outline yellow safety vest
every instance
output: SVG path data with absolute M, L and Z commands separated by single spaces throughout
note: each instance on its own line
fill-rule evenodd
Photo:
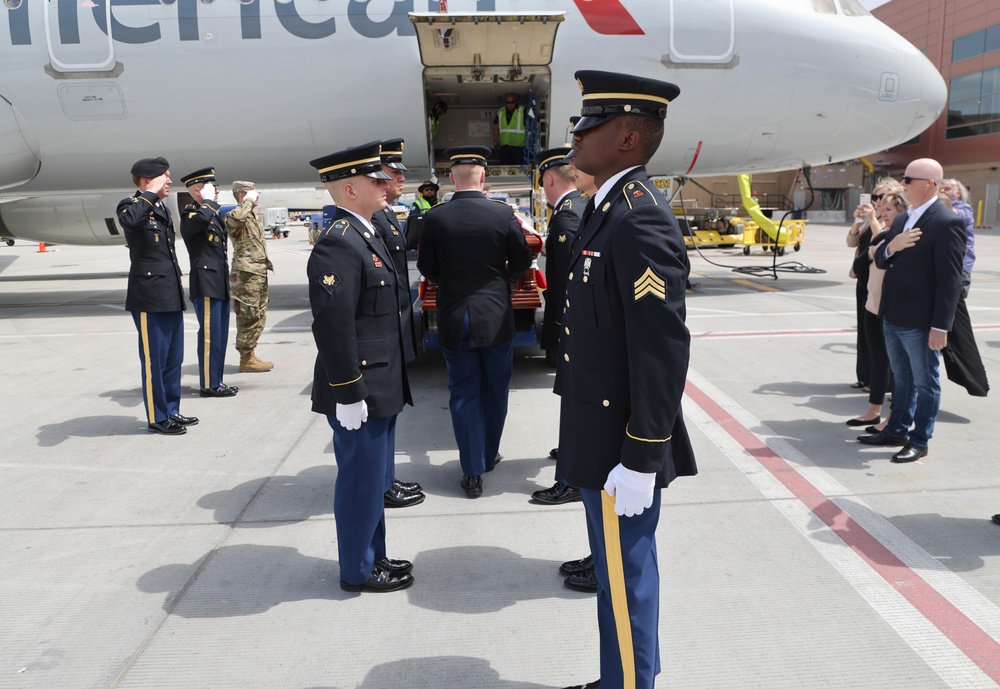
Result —
M 526 137 L 524 123 L 524 106 L 518 106 L 515 110 L 513 119 L 508 123 L 506 119 L 506 108 L 500 108 L 497 114 L 499 129 L 499 144 L 502 146 L 510 146 L 523 147 L 525 142 Z

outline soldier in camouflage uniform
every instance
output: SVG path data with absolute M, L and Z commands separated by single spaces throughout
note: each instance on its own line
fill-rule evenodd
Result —
M 233 192 L 238 206 L 226 215 L 225 224 L 234 249 L 230 278 L 231 296 L 237 320 L 236 350 L 240 353 L 240 372 L 265 372 L 273 369 L 273 362 L 259 360 L 255 355 L 255 348 L 265 324 L 265 313 L 268 302 L 267 270 L 273 271 L 273 266 L 267 255 L 263 225 L 254 212 L 258 195 L 253 182 L 237 181 L 233 183 Z

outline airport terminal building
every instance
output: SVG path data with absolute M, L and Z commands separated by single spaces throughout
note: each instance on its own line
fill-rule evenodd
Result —
M 869 157 L 873 163 L 898 175 L 909 161 L 921 157 L 931 157 L 941 162 L 948 176 L 957 178 L 970 188 L 973 208 L 977 210 L 982 201 L 982 226 L 1000 227 L 1000 4 L 993 0 L 893 0 L 873 10 L 873 15 L 921 49 L 940 71 L 948 85 L 949 98 L 947 110 L 930 128 L 911 142 Z

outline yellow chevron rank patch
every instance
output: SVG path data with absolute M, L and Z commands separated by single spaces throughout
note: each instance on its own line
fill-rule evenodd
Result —
M 638 301 L 645 296 L 650 295 L 664 301 L 666 300 L 666 287 L 664 279 L 659 276 L 649 265 L 641 276 L 634 283 L 634 300 Z

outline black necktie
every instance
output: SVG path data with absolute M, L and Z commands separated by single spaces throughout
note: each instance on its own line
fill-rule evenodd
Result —
M 581 227 L 586 226 L 591 217 L 595 210 L 595 203 L 593 198 L 590 198 L 584 210 L 581 221 Z

